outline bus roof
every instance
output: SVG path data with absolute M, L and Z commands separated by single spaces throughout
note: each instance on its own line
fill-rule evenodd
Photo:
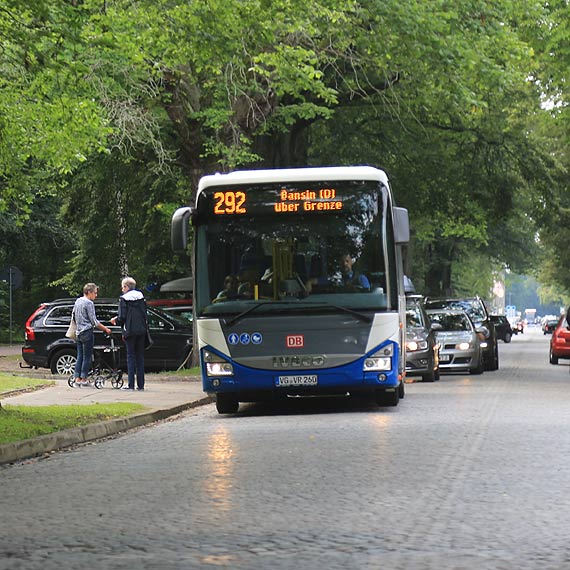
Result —
M 202 177 L 199 183 L 198 192 L 207 187 L 212 186 L 255 183 L 286 182 L 304 182 L 338 180 L 371 180 L 380 181 L 387 185 L 389 181 L 384 171 L 368 166 L 341 166 L 339 167 L 322 167 L 254 170 L 236 171 L 226 174 L 218 173 Z

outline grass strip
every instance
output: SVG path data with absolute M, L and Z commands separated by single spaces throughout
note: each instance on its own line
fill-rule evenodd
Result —
M 32 388 L 43 385 L 52 384 L 55 382 L 39 379 L 34 379 L 21 376 L 17 376 L 10 374 L 0 373 L 0 394 L 11 391 L 21 389 Z
M 57 405 L 36 407 L 28 406 L 14 406 L 2 404 L 0 411 L 0 444 L 19 441 L 46 434 L 115 418 L 128 416 L 146 409 L 144 405 L 129 403 L 111 403 L 107 404 L 79 405 Z

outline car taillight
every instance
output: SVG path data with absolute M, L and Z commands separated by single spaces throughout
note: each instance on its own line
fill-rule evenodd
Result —
M 26 322 L 25 327 L 25 341 L 35 341 L 35 332 L 32 327 L 32 323 L 34 319 L 38 314 L 38 313 L 44 309 L 45 305 L 41 305 L 31 315 Z

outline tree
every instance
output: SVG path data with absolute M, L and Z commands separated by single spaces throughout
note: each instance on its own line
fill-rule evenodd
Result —
M 21 0 L 10 0 L 0 22 L 10 58 L 3 67 L 5 89 L 0 90 L 0 109 L 21 113 L 20 128 L 0 124 L 5 135 L 0 150 L 0 173 L 13 203 L 30 204 L 39 192 L 33 182 L 42 174 L 48 175 L 47 191 L 64 197 L 67 220 L 82 220 L 79 204 L 86 208 L 87 225 L 77 224 L 81 248 L 64 283 L 74 282 L 89 269 L 89 260 L 103 249 L 114 265 L 108 275 L 133 268 L 148 276 L 156 270 L 148 256 L 161 255 L 129 246 L 129 259 L 112 251 L 120 231 L 139 233 L 146 223 L 125 212 L 124 196 L 136 196 L 137 204 L 173 204 L 184 187 L 189 199 L 203 173 L 246 165 L 290 166 L 311 163 L 377 163 L 389 170 L 401 204 L 410 208 L 415 229 L 411 266 L 430 293 L 451 289 L 453 267 L 467 252 L 492 253 L 500 262 L 524 266 L 533 242 L 519 230 L 523 209 L 529 207 L 528 228 L 542 215 L 543 204 L 556 201 L 551 183 L 559 184 L 558 169 L 534 124 L 548 121 L 539 105 L 548 68 L 558 83 L 564 74 L 548 62 L 548 26 L 556 21 L 562 34 L 556 45 L 563 46 L 562 6 L 533 1 L 459 0 L 451 4 L 442 0 L 432 2 L 309 0 L 216 0 L 182 3 L 171 0 L 114 1 L 86 0 L 54 4 L 42 0 L 30 8 Z M 93 199 L 105 196 L 101 213 L 76 193 L 83 187 Z M 91 231 L 104 226 L 104 246 L 90 247 Z M 111 180 L 103 175 L 102 165 L 110 167 Z M 116 207 L 119 215 L 102 217 Z

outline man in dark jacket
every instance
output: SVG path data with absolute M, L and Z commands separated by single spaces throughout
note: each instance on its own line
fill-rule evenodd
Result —
M 132 277 L 127 277 L 122 280 L 122 288 L 123 294 L 120 298 L 118 316 L 111 319 L 111 323 L 120 325 L 127 351 L 128 385 L 123 389 L 134 390 L 136 374 L 137 390 L 144 390 L 145 379 L 144 374 L 144 353 L 148 327 L 146 303 L 142 292 L 136 290 L 136 282 Z

